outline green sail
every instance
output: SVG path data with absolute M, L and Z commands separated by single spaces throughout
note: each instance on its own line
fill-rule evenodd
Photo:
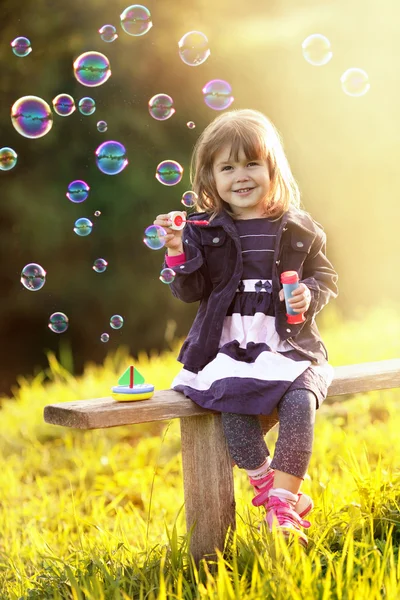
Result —
M 131 367 L 128 367 L 126 370 L 119 379 L 118 381 L 118 385 L 123 386 L 130 386 L 130 373 Z M 139 373 L 135 367 L 132 367 L 133 371 L 133 384 L 135 385 L 144 383 L 145 381 L 144 377 Z

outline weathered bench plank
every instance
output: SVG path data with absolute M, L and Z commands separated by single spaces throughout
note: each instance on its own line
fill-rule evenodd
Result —
M 48 423 L 74 428 L 87 429 L 105 428 L 138 423 L 168 420 L 174 418 L 202 416 L 218 413 L 200 407 L 180 393 L 173 390 L 156 391 L 149 401 L 129 402 L 117 402 L 111 397 L 47 405 L 44 410 L 44 420 Z M 400 387 L 400 358 L 390 360 L 335 367 L 334 372 L 334 378 L 328 392 L 328 398 L 324 401 L 329 404 L 329 396 L 335 396 Z

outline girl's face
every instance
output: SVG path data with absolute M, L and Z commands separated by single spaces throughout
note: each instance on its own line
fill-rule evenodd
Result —
M 227 144 L 216 154 L 213 165 L 213 173 L 218 193 L 221 198 L 230 205 L 232 211 L 237 219 L 244 219 L 259 218 L 265 215 L 263 202 L 267 196 L 270 186 L 270 177 L 266 160 L 261 159 L 247 160 L 242 147 L 240 150 L 237 162 L 230 157 L 231 147 Z

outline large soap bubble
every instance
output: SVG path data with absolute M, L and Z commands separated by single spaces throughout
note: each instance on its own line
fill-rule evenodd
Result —
M 11 43 L 12 50 L 14 54 L 18 57 L 26 57 L 31 53 L 32 49 L 30 39 L 21 36 L 14 39 Z
M 183 175 L 183 168 L 178 162 L 171 160 L 165 160 L 160 163 L 157 167 L 155 176 L 158 181 L 164 185 L 170 186 L 178 184 L 181 180 Z
M 99 259 L 95 259 L 94 263 L 92 267 L 94 271 L 98 273 L 102 273 L 106 271 L 108 264 L 108 263 L 105 259 L 101 258 L 97 258 Z
M 33 139 L 39 138 L 45 135 L 51 130 L 53 123 L 53 116 L 49 104 L 39 97 L 33 96 L 24 96 L 16 101 L 11 108 L 11 120 L 14 127 L 19 134 L 25 137 Z
M 173 99 L 169 95 L 165 94 L 157 94 L 152 97 L 149 101 L 148 107 L 150 115 L 155 119 L 162 121 L 166 120 L 172 116 L 175 112 L 173 105 Z
M 82 54 L 74 61 L 73 66 L 74 74 L 79 83 L 88 87 L 94 87 L 102 85 L 108 80 L 111 75 L 111 70 L 109 60 L 104 54 L 94 51 L 89 51 Z
M 197 66 L 203 64 L 210 55 L 209 43 L 207 38 L 204 33 L 196 31 L 190 31 L 184 35 L 178 43 L 179 49 L 179 55 L 184 63 L 190 66 Z
M 305 39 L 302 44 L 302 48 L 303 56 L 308 63 L 314 66 L 324 66 L 330 61 L 333 55 L 330 42 L 328 38 L 321 34 L 312 34 Z
M 106 132 L 108 128 L 108 125 L 106 121 L 102 120 L 99 120 L 97 124 L 97 130 L 102 133 Z
M 17 154 L 12 148 L 6 147 L 0 148 L 0 170 L 5 171 L 12 170 L 10 169 L 14 168 L 17 162 Z
M 117 330 L 123 327 L 124 323 L 124 320 L 122 316 L 120 315 L 113 315 L 110 319 L 110 324 L 111 328 Z
M 340 79 L 343 91 L 350 96 L 357 97 L 365 95 L 369 91 L 370 87 L 368 74 L 363 70 L 359 68 L 348 68 L 342 75 Z
M 97 148 L 95 152 L 97 165 L 100 171 L 108 175 L 114 175 L 119 173 L 128 165 L 128 160 L 125 147 L 120 143 L 116 141 L 106 141 Z
M 131 5 L 124 10 L 120 16 L 121 26 L 126 33 L 132 36 L 141 36 L 147 33 L 151 28 L 153 24 L 152 23 L 150 11 L 144 6 L 140 5 Z
M 92 231 L 93 225 L 91 221 L 87 218 L 80 218 L 76 220 L 74 227 L 74 231 L 79 237 L 88 236 Z
M 98 31 L 100 35 L 102 40 L 108 43 L 115 41 L 118 37 L 115 26 L 110 24 L 107 24 L 103 26 Z
M 176 274 L 174 270 L 170 268 L 165 268 L 161 270 L 159 278 L 162 283 L 166 284 L 170 284 L 174 281 Z
M 214 110 L 223 110 L 229 107 L 234 100 L 232 93 L 232 89 L 229 83 L 223 80 L 216 79 L 208 82 L 204 87 L 202 91 L 203 93 L 205 103 Z
M 68 328 L 69 320 L 65 314 L 61 312 L 54 312 L 49 318 L 48 326 L 51 331 L 55 333 L 61 333 L 65 332 Z
M 196 192 L 190 190 L 185 192 L 184 192 L 183 196 L 182 194 L 181 202 L 185 207 L 189 208 L 194 207 L 198 199 L 198 196 Z
M 52 102 L 54 111 L 60 116 L 68 116 L 72 114 L 76 109 L 75 102 L 72 96 L 67 94 L 61 93 L 54 98 Z
M 22 269 L 20 281 L 27 290 L 32 291 L 37 291 L 41 289 L 44 285 L 46 281 L 46 272 L 40 264 L 34 263 L 29 263 Z
M 90 189 L 89 185 L 85 181 L 81 180 L 73 180 L 68 186 L 66 195 L 68 199 L 74 203 L 80 203 L 86 200 L 88 196 Z
M 81 98 L 78 104 L 78 108 L 80 113 L 85 116 L 89 116 L 95 112 L 96 108 L 96 104 L 94 99 L 90 97 L 85 97 Z
M 155 250 L 161 249 L 165 244 L 165 237 L 167 234 L 166 230 L 162 227 L 158 225 L 153 224 L 146 228 L 143 241 L 148 248 Z

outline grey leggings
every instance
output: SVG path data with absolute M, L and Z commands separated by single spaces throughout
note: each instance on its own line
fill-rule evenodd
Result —
M 314 434 L 314 429 L 316 406 L 316 398 L 313 392 L 306 389 L 298 389 L 285 394 L 278 405 L 279 427 L 279 432 L 273 459 L 270 466 L 274 469 L 293 475 L 300 478 L 304 478 L 311 458 Z M 222 423 L 230 454 L 239 468 L 253 470 L 261 466 L 270 453 L 264 439 L 259 417 L 255 415 L 245 415 L 233 413 L 221 413 Z

